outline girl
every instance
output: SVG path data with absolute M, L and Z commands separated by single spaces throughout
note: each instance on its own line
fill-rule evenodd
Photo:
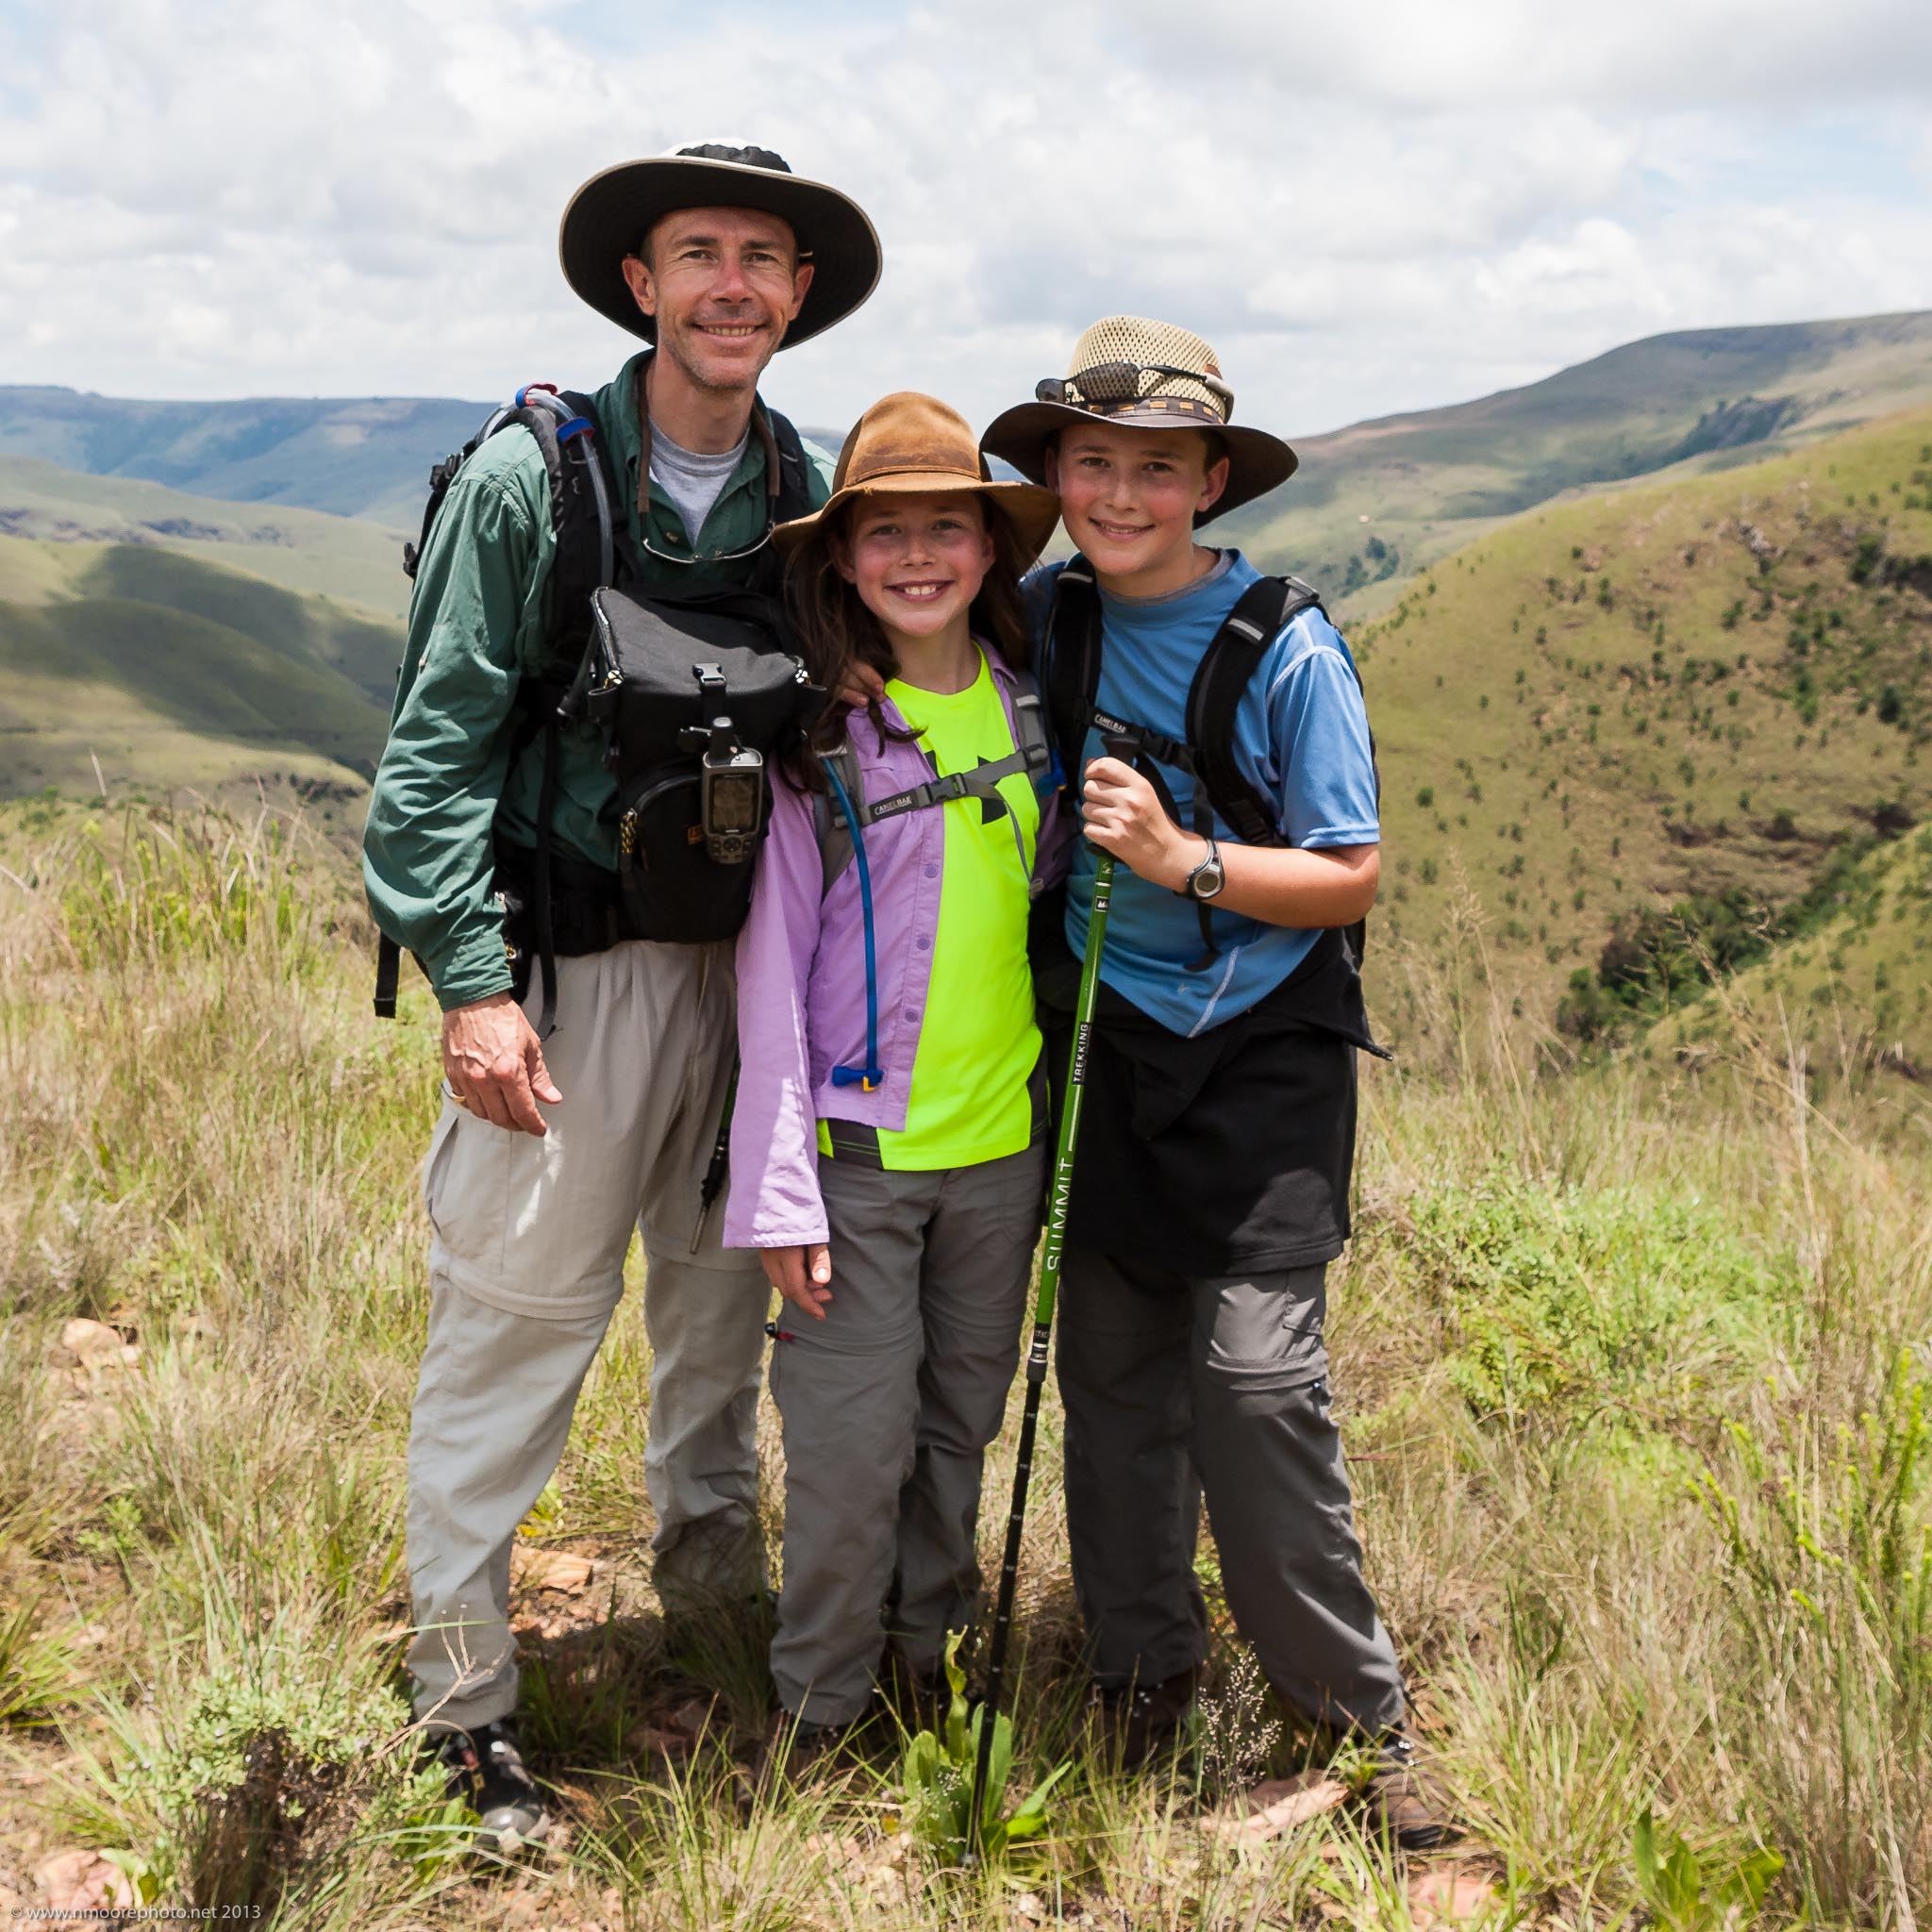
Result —
M 998 1430 L 1014 1369 L 1045 1179 L 1044 1093 L 1025 945 L 1028 908 L 1056 850 L 1054 807 L 1016 581 L 1055 528 L 1058 502 L 1044 488 L 991 481 L 965 420 L 930 397 L 902 392 L 871 408 L 846 439 L 824 508 L 779 528 L 793 616 L 815 682 L 837 691 L 863 665 L 886 680 L 882 701 L 820 726 L 794 784 L 779 783 L 738 960 L 741 1071 L 732 1129 L 726 1244 L 758 1247 L 783 1302 L 770 1375 L 788 1461 L 783 1586 L 770 1663 L 781 1701 L 802 1736 L 824 1742 L 865 1713 L 889 1632 L 916 1687 L 936 1678 L 947 1632 L 971 1623 L 978 1583 L 974 1538 L 984 1448 Z

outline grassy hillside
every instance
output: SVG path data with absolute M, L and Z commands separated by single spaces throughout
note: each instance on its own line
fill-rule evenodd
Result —
M 1932 402 L 1932 312 L 1842 321 L 1683 332 L 1634 342 L 1532 385 L 1455 407 L 1382 419 L 1296 441 L 1303 466 L 1290 483 L 1221 525 L 1273 567 L 1295 570 L 1358 612 L 1374 611 L 1415 571 L 1507 518 L 1563 492 L 1663 471 L 1699 473 L 1819 438 L 1856 423 Z
M 1827 1068 L 1867 1059 L 1916 1079 L 1932 1071 L 1932 826 L 1922 827 L 1845 859 L 1830 874 L 1794 935 L 1749 953 L 1708 991 L 1684 974 L 1683 997 L 1645 1035 L 1649 1050 L 1695 1064 L 1740 1038 L 1761 1038 L 1780 1052 L 1795 1046 Z M 1674 935 L 1693 957 L 1702 940 L 1694 920 L 1685 920 Z M 1708 971 L 1707 958 L 1689 961 Z
M 1418 1735 L 1472 1835 L 1444 1855 L 1405 1859 L 1375 1841 L 1353 1799 L 1361 1756 L 1285 1725 L 1231 1624 L 1211 1535 L 1197 1561 L 1211 1644 L 1199 1724 L 1176 1762 L 1124 1775 L 1085 1730 L 1081 1631 L 1068 1570 L 1057 1389 L 1048 1381 L 1014 1619 L 1015 1787 L 1068 1763 L 1038 1846 L 963 1870 L 924 1835 L 901 1774 L 902 1733 L 883 1707 L 840 1760 L 796 1775 L 753 1770 L 771 1720 L 763 1618 L 723 1614 L 693 1641 L 670 1633 L 650 1583 L 651 1507 L 641 1467 L 652 1366 L 637 1276 L 585 1385 L 566 1455 L 519 1535 L 510 1575 L 527 1710 L 523 1744 L 563 1822 L 548 1847 L 496 1865 L 460 1856 L 464 1818 L 418 1774 L 400 1670 L 408 1620 L 403 1496 L 408 1419 L 427 1291 L 419 1167 L 436 1110 L 436 1035 L 418 983 L 397 1025 L 369 1016 L 367 933 L 350 880 L 258 825 L 0 806 L 0 1899 L 42 1908 L 92 1883 L 94 1902 L 253 1915 L 288 1932 L 583 1931 L 1013 1932 L 1024 1926 L 1439 1932 L 1455 1924 L 1536 1932 L 1904 1926 L 1932 1914 L 1932 1503 L 1924 1337 L 1932 1314 L 1932 1176 L 1922 1110 L 1885 1139 L 1854 1095 L 1793 1109 L 1774 1062 L 1662 1088 L 1627 1065 L 1537 1083 L 1519 1061 L 1461 1082 L 1366 1066 L 1357 1239 L 1329 1275 L 1335 1413 L 1350 1458 L 1368 1571 L 1413 1689 Z M 980 1559 L 992 1574 L 1015 1455 L 1016 1412 L 989 1459 Z M 775 1564 L 787 1471 L 767 1401 L 764 1517 Z M 1667 1882 L 1641 1856 L 1646 1817 L 1673 1870 Z
M 1392 930 L 1430 947 L 1465 943 L 1474 917 L 1504 977 L 1545 1019 L 1576 969 L 1597 970 L 1611 939 L 1684 900 L 1737 892 L 1749 908 L 1779 908 L 1802 898 L 1850 839 L 1911 825 L 1932 801 L 1932 411 L 1918 411 L 1720 475 L 1637 488 L 1532 512 L 1439 564 L 1380 621 L 1357 634 L 1380 744 L 1387 842 L 1383 915 Z
M 408 583 L 400 566 L 404 528 L 387 529 L 373 522 L 283 507 L 239 509 L 231 501 L 190 494 L 135 477 L 86 475 L 33 458 L 0 455 L 0 534 L 49 541 L 137 544 L 171 549 L 250 573 L 293 591 L 320 593 L 383 618 L 400 618 L 406 611 Z M 407 518 L 408 534 L 414 535 L 421 498 Z
M 158 547 L 0 540 L 0 788 L 8 792 L 94 791 L 96 762 L 112 790 L 218 785 L 258 774 L 348 797 L 379 754 L 401 640 L 398 628 L 353 607 L 293 591 L 194 558 Z
M 262 398 L 235 401 L 149 402 L 37 386 L 0 388 L 0 453 L 31 457 L 80 472 L 147 479 L 198 494 L 243 502 L 297 506 L 387 523 L 411 523 L 420 511 L 430 466 L 467 439 L 488 413 L 488 405 L 435 398 Z

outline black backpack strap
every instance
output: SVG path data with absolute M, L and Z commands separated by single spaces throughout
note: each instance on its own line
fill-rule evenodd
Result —
M 1320 597 L 1309 586 L 1289 577 L 1261 577 L 1244 592 L 1211 641 L 1191 685 L 1185 714 L 1186 738 L 1193 750 L 1196 785 L 1243 844 L 1279 846 L 1285 842 L 1269 804 L 1238 765 L 1234 749 L 1236 719 L 1241 700 L 1262 658 L 1285 626 L 1306 609 L 1322 609 Z
M 1092 568 L 1084 557 L 1075 557 L 1055 575 L 1045 640 L 1046 648 L 1041 680 L 1050 731 L 1066 783 L 1076 791 L 1081 757 L 1099 683 L 1102 642 L 1101 608 Z
M 766 414 L 779 458 L 779 484 L 774 508 L 776 522 L 790 521 L 811 513 L 814 508 L 811 488 L 813 472 L 798 431 L 788 417 L 767 408 Z
M 377 961 L 373 1005 L 375 1018 L 393 1019 L 396 1015 L 400 971 L 401 947 L 386 934 L 378 934 Z
M 1267 649 L 1295 617 L 1311 608 L 1326 617 L 1319 592 L 1299 578 L 1260 578 L 1244 594 L 1212 640 L 1190 689 L 1185 727 L 1195 757 L 1197 819 L 1204 795 L 1244 843 L 1279 847 L 1285 843 L 1269 804 L 1239 767 L 1234 749 L 1236 719 L 1241 698 Z M 1365 951 L 1366 922 L 1359 921 L 1341 931 L 1341 941 L 1358 966 Z M 1370 748 L 1378 804 L 1380 793 L 1374 734 L 1370 729 Z M 1359 691 L 1362 678 L 1351 654 L 1343 656 Z

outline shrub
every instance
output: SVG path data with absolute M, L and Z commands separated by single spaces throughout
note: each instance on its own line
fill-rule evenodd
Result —
M 1723 1217 L 1697 1202 L 1628 1191 L 1576 1191 L 1498 1173 L 1482 1185 L 1436 1189 L 1415 1217 L 1423 1263 L 1449 1328 L 1448 1374 L 1475 1414 L 1515 1429 L 1538 1423 L 1567 1427 L 1639 1424 L 1702 1404 L 1714 1360 L 1762 1354 L 1773 1310 L 1790 1286 L 1742 1246 Z

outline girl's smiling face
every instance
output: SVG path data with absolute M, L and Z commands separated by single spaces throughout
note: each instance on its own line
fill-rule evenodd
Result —
M 978 494 L 963 491 L 930 494 L 875 493 L 857 500 L 842 541 L 833 542 L 833 562 L 888 632 L 913 638 L 934 637 L 955 623 L 963 624 L 996 553 Z

